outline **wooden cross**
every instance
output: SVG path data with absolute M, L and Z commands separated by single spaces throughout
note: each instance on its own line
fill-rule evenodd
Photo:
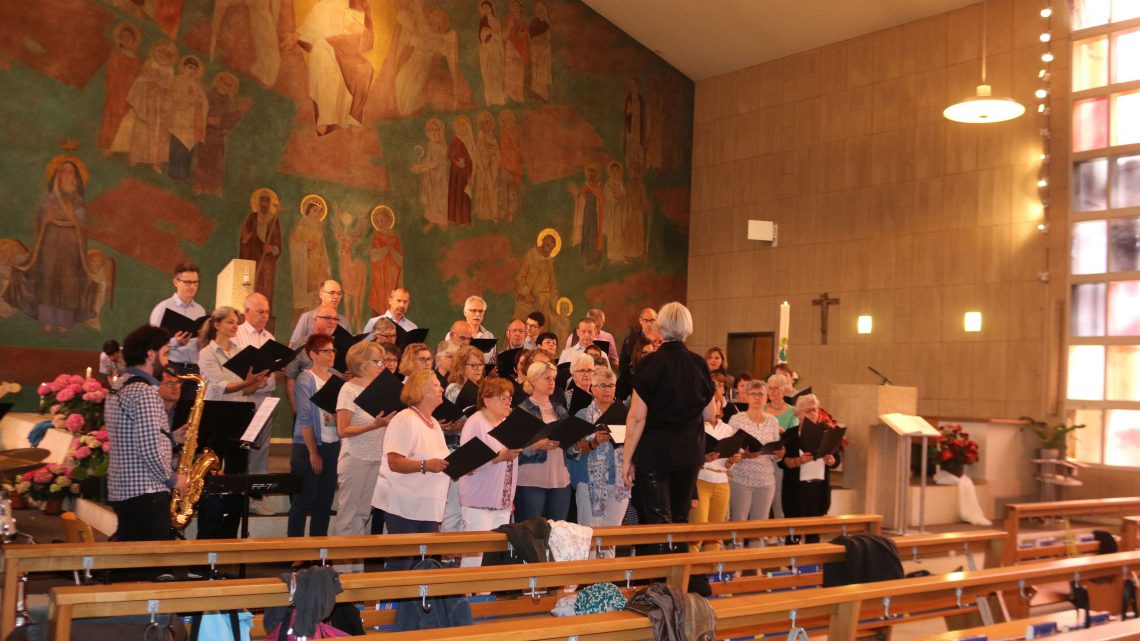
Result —
M 812 301 L 813 305 L 821 307 L 821 344 L 826 346 L 828 334 L 828 306 L 839 304 L 840 299 L 836 298 L 829 298 L 829 293 L 824 291 L 819 298 Z

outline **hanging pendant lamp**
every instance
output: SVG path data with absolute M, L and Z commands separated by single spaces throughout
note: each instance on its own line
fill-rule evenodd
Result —
M 986 23 L 986 3 L 983 2 L 981 77 L 981 82 L 976 89 L 976 95 L 962 100 L 946 108 L 943 113 L 944 117 L 953 121 L 971 124 L 981 124 L 1008 121 L 1021 116 L 1025 111 L 1024 106 L 1010 98 L 996 98 L 992 96 L 992 90 L 986 79 L 987 74 Z

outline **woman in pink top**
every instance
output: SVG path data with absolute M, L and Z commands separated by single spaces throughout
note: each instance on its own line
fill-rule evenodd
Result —
M 479 390 L 477 405 L 478 411 L 464 423 L 460 439 L 462 444 L 476 437 L 497 453 L 496 457 L 473 472 L 462 477 L 458 481 L 463 531 L 489 531 L 509 522 L 517 483 L 517 464 L 515 460 L 522 450 L 508 448 L 488 433 L 497 426 L 510 414 L 513 385 L 506 379 L 491 377 L 483 380 Z M 461 566 L 466 567 L 480 566 L 482 558 L 481 553 L 463 556 Z

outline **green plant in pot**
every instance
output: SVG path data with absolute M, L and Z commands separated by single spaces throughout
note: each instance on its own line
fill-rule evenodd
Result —
M 1060 423 L 1049 426 L 1031 417 L 1021 417 L 1025 420 L 1031 421 L 1033 425 L 1029 428 L 1040 440 L 1040 457 L 1044 459 L 1053 459 L 1062 458 L 1065 451 L 1069 434 L 1079 429 L 1086 428 L 1086 424 L 1077 424 L 1071 425 Z

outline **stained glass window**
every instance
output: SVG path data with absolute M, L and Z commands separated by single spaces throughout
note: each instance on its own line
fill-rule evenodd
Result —
M 1109 0 L 1070 0 L 1070 6 L 1072 29 L 1076 30 L 1106 24 L 1109 20 L 1111 5 Z
M 1103 220 L 1074 223 L 1072 231 L 1072 244 L 1071 249 L 1072 257 L 1071 270 L 1073 274 L 1096 274 L 1105 272 L 1107 265 L 1107 223 Z
M 1079 345 L 1069 347 L 1067 395 L 1069 399 L 1082 400 L 1104 400 L 1104 378 L 1105 350 L 1104 346 L 1096 345 Z
M 1140 270 L 1140 218 L 1119 218 L 1108 220 L 1108 241 L 1107 264 L 1109 272 L 1136 271 Z
M 1120 208 L 1140 206 L 1140 156 L 1125 156 L 1116 159 L 1115 177 L 1113 189 L 1112 207 Z
M 1140 91 L 1113 95 L 1112 140 L 1112 145 L 1125 145 L 1140 142 Z
M 1108 101 L 1106 97 L 1101 97 L 1077 101 L 1073 105 L 1073 122 L 1072 131 L 1074 152 L 1103 148 L 1108 146 Z
M 1070 322 L 1072 335 L 1082 337 L 1097 337 L 1105 335 L 1106 319 L 1106 283 L 1087 283 L 1073 286 L 1071 290 Z
M 1136 0 L 1113 0 L 1112 5 L 1112 22 L 1119 22 L 1133 18 L 1140 17 L 1140 3 Z
M 1108 283 L 1108 335 L 1113 336 L 1140 336 L 1140 281 L 1119 281 Z
M 1106 412 L 1106 424 L 1105 463 L 1111 465 L 1130 465 L 1134 466 L 1140 463 L 1140 411 L 1130 410 L 1113 409 Z
M 1113 63 L 1113 83 L 1120 83 L 1140 79 L 1140 29 L 1119 34 L 1114 37 L 1112 49 Z M 1140 2 L 1133 1 L 1134 6 L 1140 7 Z
M 1092 160 L 1074 163 L 1073 180 L 1073 196 L 1072 209 L 1079 212 L 1104 210 L 1107 206 L 1107 195 L 1108 163 L 1107 159 L 1096 159 Z
M 1073 92 L 1108 85 L 1108 40 L 1107 36 L 1076 41 L 1073 46 L 1072 77 L 1072 84 Z
M 1070 455 L 1087 462 L 1100 463 L 1102 455 L 1103 431 L 1103 410 L 1078 410 L 1074 413 L 1072 425 L 1084 425 L 1085 427 L 1073 433 L 1074 449 L 1070 450 Z

